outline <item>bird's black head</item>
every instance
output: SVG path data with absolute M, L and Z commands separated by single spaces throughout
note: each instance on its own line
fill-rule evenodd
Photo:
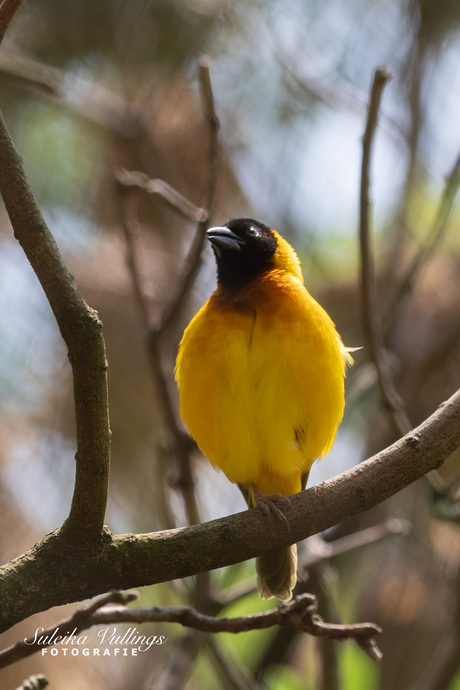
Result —
M 218 282 L 225 286 L 237 286 L 246 284 L 272 266 L 278 243 L 276 236 L 269 227 L 253 219 L 243 218 L 241 219 L 232 219 L 220 227 L 210 228 L 207 232 L 207 237 L 211 243 L 216 257 Z

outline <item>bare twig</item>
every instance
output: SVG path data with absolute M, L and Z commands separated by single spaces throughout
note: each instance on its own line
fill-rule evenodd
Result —
M 318 601 L 318 605 L 328 620 L 340 623 L 340 615 L 335 604 L 335 600 L 332 583 L 332 569 L 329 563 L 323 563 L 318 566 L 312 568 L 309 574 L 308 591 L 312 591 L 316 594 Z M 340 671 L 339 650 L 336 645 L 330 639 L 324 638 L 318 641 L 318 652 L 321 682 L 319 686 L 322 690 L 341 690 L 342 685 L 340 677 Z M 304 588 L 308 585 L 302 584 Z
M 195 446 L 188 435 L 180 425 L 173 400 L 166 367 L 163 361 L 163 354 L 157 337 L 150 332 L 149 337 L 149 359 L 157 384 L 157 389 L 160 397 L 168 428 L 172 435 L 177 462 L 178 471 L 174 473 L 173 485 L 181 492 L 185 507 L 189 524 L 197 524 L 201 522 L 201 516 L 196 497 L 191 461 L 191 452 Z
M 64 99 L 64 86 L 66 79 L 65 74 L 57 69 L 18 54 L 2 51 L 0 55 L 0 75 L 7 78 L 15 84 L 32 89 L 36 93 L 46 96 L 51 99 L 60 100 Z
M 314 547 L 310 550 L 309 545 L 312 540 L 306 542 L 307 547 L 306 551 L 300 558 L 301 567 L 307 570 L 313 566 L 317 565 L 324 561 L 348 552 L 394 535 L 407 534 L 410 529 L 410 524 L 405 520 L 395 518 L 382 523 L 335 540 L 327 543 L 322 537 L 314 537 Z
M 201 223 L 207 221 L 208 217 L 208 212 L 203 208 L 198 207 L 163 180 L 157 179 L 152 179 L 144 173 L 137 171 L 129 171 L 121 168 L 116 175 L 116 179 L 122 186 L 127 188 L 134 187 L 141 189 L 151 194 L 157 195 L 165 201 L 170 206 L 181 213 L 187 218 Z
M 446 630 L 440 640 L 434 652 L 430 658 L 424 670 L 413 687 L 413 690 L 448 690 L 459 669 L 460 649 L 460 568 L 458 568 L 455 580 L 453 584 L 453 590 L 456 594 L 456 609 L 454 613 L 453 625 L 451 630 Z
M 0 43 L 2 42 L 11 22 L 14 17 L 17 10 L 21 4 L 22 0 L 4 0 L 0 6 Z
M 205 234 L 214 203 L 219 155 L 219 144 L 218 140 L 219 122 L 215 109 L 214 98 L 210 76 L 210 63 L 208 57 L 202 57 L 199 62 L 199 83 L 205 117 L 208 126 L 209 140 L 208 178 L 206 182 L 205 205 L 209 216 L 198 223 L 195 236 L 185 261 L 182 272 L 183 278 L 181 283 L 172 298 L 167 309 L 163 312 L 155 330 L 150 332 L 150 345 L 151 355 L 155 360 L 158 368 L 157 375 L 164 403 L 167 408 L 170 421 L 170 428 L 174 433 L 178 455 L 179 477 L 180 486 L 188 514 L 189 520 L 192 524 L 201 520 L 196 497 L 192 469 L 190 440 L 184 437 L 184 431 L 175 418 L 174 404 L 169 391 L 167 379 L 161 363 L 161 353 L 158 336 L 164 333 L 178 315 L 194 283 L 201 264 L 201 258 L 206 236 Z M 206 609 L 210 602 L 210 588 L 209 573 L 205 571 L 199 574 L 196 579 L 195 599 L 199 607 Z
M 199 221 L 193 242 L 183 266 L 182 277 L 179 286 L 172 296 L 167 307 L 155 316 L 143 285 L 142 272 L 139 263 L 137 245 L 138 237 L 137 226 L 125 195 L 122 195 L 122 217 L 128 249 L 128 258 L 137 299 L 141 309 L 149 337 L 149 359 L 157 385 L 168 427 L 175 442 L 175 450 L 179 466 L 178 478 L 175 484 L 181 490 L 190 524 L 195 524 L 201 521 L 194 489 L 194 482 L 191 467 L 190 451 L 193 446 L 178 421 L 175 407 L 168 382 L 169 378 L 162 360 L 162 350 L 160 344 L 160 337 L 178 314 L 184 301 L 188 294 L 199 270 L 210 210 L 214 201 L 218 155 L 218 141 L 217 137 L 219 125 L 215 111 L 213 94 L 210 80 L 208 59 L 204 58 L 199 63 L 199 82 L 209 134 L 209 158 L 205 205 L 208 210 L 196 207 L 165 182 L 150 179 L 140 173 L 123 173 L 118 179 L 125 189 L 134 185 L 150 192 L 158 193 L 185 216 Z
M 375 636 L 381 632 L 381 628 L 373 623 L 362 623 L 346 625 L 327 623 L 318 615 L 316 598 L 308 593 L 299 595 L 289 602 L 262 613 L 233 618 L 217 618 L 206 615 L 190 607 L 156 607 L 130 608 L 125 605 L 139 596 L 136 592 L 125 593 L 118 591 L 114 591 L 99 598 L 90 605 L 79 609 L 68 619 L 62 621 L 54 627 L 19 642 L 0 653 L 0 668 L 25 658 L 44 648 L 60 642 L 56 635 L 77 635 L 82 631 L 98 625 L 107 626 L 116 623 L 175 623 L 201 632 L 214 633 L 226 632 L 235 634 L 252 630 L 266 629 L 277 625 L 308 633 L 316 637 L 323 637 L 337 641 L 353 639 L 376 661 L 382 657 L 375 642 Z M 119 606 L 107 605 L 120 602 Z
M 408 534 L 411 528 L 410 524 L 407 520 L 394 518 L 335 540 L 328 542 L 319 534 L 311 536 L 303 542 L 299 552 L 299 572 L 306 571 L 335 557 L 356 549 L 369 545 L 391 536 Z M 244 581 L 226 590 L 221 596 L 222 605 L 226 606 L 256 591 L 255 581 Z
M 215 111 L 214 99 L 210 77 L 209 60 L 206 56 L 199 61 L 199 81 L 205 115 L 208 126 L 209 140 L 208 180 L 207 180 L 204 206 L 208 213 L 208 218 L 204 219 L 198 224 L 192 244 L 185 260 L 182 272 L 183 278 L 178 288 L 170 301 L 168 309 L 162 314 L 156 328 L 157 334 L 165 331 L 179 312 L 192 287 L 198 273 L 201 263 L 201 257 L 206 237 L 205 233 L 208 226 L 208 219 L 211 215 L 215 196 L 218 164 L 219 160 L 219 145 L 218 141 L 219 121 Z
M 310 594 L 302 594 L 288 602 L 268 611 L 235 618 L 216 618 L 201 613 L 189 607 L 157 607 L 132 609 L 124 607 L 108 607 L 98 610 L 91 618 L 91 626 L 125 622 L 131 622 L 140 624 L 150 622 L 164 622 L 175 623 L 204 632 L 214 633 L 223 632 L 235 634 L 252 630 L 266 629 L 278 625 L 289 627 L 301 632 L 306 632 L 318 637 L 325 637 L 338 641 L 354 638 L 361 646 L 369 648 L 369 643 L 382 629 L 374 623 L 362 623 L 345 625 L 326 623 L 317 613 L 316 598 Z
M 156 668 L 149 679 L 149 690 L 178 690 L 186 687 L 188 679 L 199 654 L 203 641 L 204 634 L 192 629 L 187 629 L 174 640 L 172 647 L 168 649 L 168 654 L 159 668 Z
M 28 657 L 35 653 L 41 648 L 49 646 L 56 643 L 58 634 L 65 635 L 76 634 L 96 624 L 92 622 L 95 614 L 100 609 L 110 604 L 119 604 L 124 605 L 138 598 L 138 594 L 135 592 L 124 593 L 118 590 L 114 590 L 97 598 L 91 603 L 76 610 L 74 614 L 69 618 L 61 621 L 51 628 L 40 632 L 40 637 L 48 640 L 45 644 L 40 644 L 35 635 L 18 642 L 10 647 L 0 652 L 0 668 L 3 668 L 11 664 Z
M 211 662 L 222 680 L 222 687 L 228 690 L 262 690 L 260 685 L 249 675 L 249 671 L 244 667 L 242 661 L 238 661 L 233 655 L 232 659 L 227 656 L 228 652 L 228 648 L 224 650 L 215 636 L 208 635 L 206 641 L 206 645 L 205 649 Z
M 411 291 L 420 273 L 432 255 L 443 236 L 447 228 L 458 192 L 460 184 L 460 152 L 452 169 L 445 181 L 444 191 L 440 200 L 432 228 L 427 239 L 413 260 L 401 284 L 388 313 L 387 323 L 393 319 L 396 310 L 405 296 Z
M 460 647 L 460 636 L 458 634 L 446 634 L 441 637 L 441 638 L 426 668 L 413 687 L 413 690 L 447 690 L 452 686 L 451 684 L 459 669 Z
M 167 427 L 171 433 L 175 446 L 174 450 L 180 469 L 175 484 L 182 494 L 188 518 L 189 524 L 198 524 L 201 520 L 198 505 L 196 499 L 190 461 L 190 451 L 192 447 L 190 439 L 184 430 L 180 427 L 168 382 L 170 378 L 167 373 L 155 325 L 158 321 L 158 317 L 154 313 L 154 307 L 145 290 L 141 262 L 141 253 L 139 249 L 140 234 L 134 211 L 135 199 L 131 193 L 126 192 L 120 195 L 121 207 L 121 218 L 126 240 L 127 252 L 127 260 L 130 271 L 137 303 L 141 312 L 148 338 L 148 346 L 147 350 L 150 366 L 156 385 Z
M 138 222 L 135 220 L 136 216 L 135 210 L 136 200 L 135 196 L 131 194 L 123 194 L 120 199 L 121 203 L 121 213 L 123 228 L 125 234 L 127 254 L 126 259 L 130 273 L 136 299 L 145 326 L 148 331 L 152 322 L 151 303 L 145 287 L 144 274 L 142 263 L 142 252 L 140 247 L 141 231 Z
M 0 57 L 0 75 L 4 76 L 19 86 L 54 101 L 61 108 L 79 117 L 90 124 L 100 127 L 118 136 L 131 139 L 134 132 L 138 131 L 143 114 L 140 105 L 132 102 L 127 103 L 125 99 L 117 93 L 91 81 L 16 53 L 1 52 Z
M 206 57 L 202 57 L 199 62 L 198 78 L 205 116 L 208 127 L 209 140 L 208 178 L 206 182 L 205 204 L 208 214 L 208 218 L 201 220 L 198 224 L 194 238 L 183 267 L 183 280 L 170 302 L 168 309 L 164 311 L 155 332 L 151 332 L 150 349 L 156 356 L 157 365 L 161 366 L 161 354 L 158 336 L 165 332 L 178 315 L 194 283 L 201 264 L 201 258 L 206 237 L 205 233 L 208 226 L 208 219 L 211 215 L 215 196 L 219 155 L 219 144 L 218 140 L 219 122 L 215 109 L 214 98 L 210 76 L 210 60 Z M 189 518 L 192 523 L 201 521 L 196 497 L 192 470 L 190 441 L 184 439 L 184 433 L 181 426 L 171 421 L 171 428 L 174 432 L 178 450 L 179 478 Z M 195 598 L 198 607 L 206 610 L 211 601 L 209 572 L 205 571 L 199 574 L 196 579 Z M 174 416 L 172 397 L 167 398 L 169 391 L 166 376 L 161 383 L 164 403 L 170 408 L 169 417 Z
M 189 469 L 180 471 L 180 479 L 174 483 L 182 494 L 189 524 L 198 524 L 201 520 L 194 490 L 194 483 L 190 467 L 189 456 L 192 446 L 190 438 L 179 426 L 168 384 L 168 377 L 162 359 L 162 354 L 159 341 L 153 334 L 155 318 L 152 303 L 146 292 L 141 261 L 141 252 L 139 247 L 140 237 L 140 232 L 134 208 L 136 200 L 133 195 L 125 192 L 120 197 L 122 223 L 126 239 L 127 253 L 127 261 L 130 272 L 136 298 L 148 337 L 148 345 L 147 352 L 152 373 L 157 386 L 157 390 L 162 403 L 162 408 L 166 424 L 175 442 L 175 450 L 177 458 L 182 458 L 180 465 Z
M 402 435 L 411 429 L 411 425 L 404 411 L 402 402 L 394 386 L 384 354 L 383 339 L 376 285 L 374 263 L 370 243 L 370 215 L 369 182 L 373 141 L 377 125 L 381 98 L 383 90 L 391 75 L 387 69 L 376 69 L 374 76 L 369 102 L 366 127 L 363 139 L 363 151 L 360 192 L 360 227 L 361 265 L 361 288 L 363 311 L 363 326 L 370 357 L 376 368 L 382 399 L 385 405 L 390 411 L 398 430 Z
M 299 579 L 294 593 L 312 592 L 318 596 L 319 605 L 328 620 L 341 621 L 334 605 L 333 591 L 330 585 L 332 567 L 329 562 L 333 557 L 376 541 L 386 537 L 407 532 L 408 528 L 408 521 L 394 519 L 336 540 L 329 543 L 318 533 L 301 543 L 299 551 Z M 257 665 L 257 676 L 267 666 L 274 663 L 288 663 L 291 647 L 296 635 L 295 631 L 287 629 L 279 629 L 266 648 Z M 318 647 L 318 656 L 322 670 L 322 682 L 319 687 L 329 690 L 339 689 L 337 649 L 330 640 L 324 639 Z M 231 592 L 225 592 L 231 602 Z M 254 584 L 251 591 L 255 591 Z

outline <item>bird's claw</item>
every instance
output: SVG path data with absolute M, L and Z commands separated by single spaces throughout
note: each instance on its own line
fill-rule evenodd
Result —
M 255 504 L 260 507 L 266 516 L 270 518 L 272 514 L 279 520 L 286 524 L 288 531 L 290 531 L 289 523 L 283 512 L 275 503 L 281 503 L 289 505 L 292 503 L 289 498 L 279 493 L 269 494 L 254 489 L 253 493 Z

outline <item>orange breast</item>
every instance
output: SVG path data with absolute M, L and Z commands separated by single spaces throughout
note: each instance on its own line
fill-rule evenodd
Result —
M 191 434 L 211 463 L 224 471 L 230 480 L 245 485 L 254 484 L 267 493 L 278 491 L 287 495 L 300 489 L 300 477 L 308 471 L 314 460 L 325 455 L 332 445 L 344 408 L 344 348 L 329 316 L 310 295 L 299 279 L 279 271 L 271 271 L 243 291 L 218 289 L 194 318 L 184 333 L 177 360 L 176 375 L 180 390 L 181 414 Z

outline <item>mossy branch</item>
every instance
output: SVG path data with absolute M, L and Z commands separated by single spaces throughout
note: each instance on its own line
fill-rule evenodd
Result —
M 0 569 L 0 633 L 31 614 L 54 606 L 85 599 L 114 588 L 125 589 L 182 578 L 243 561 L 274 549 L 280 549 L 327 529 L 380 503 L 439 466 L 460 444 L 460 389 L 415 430 L 384 450 L 345 473 L 292 497 L 290 506 L 285 512 L 290 528 L 290 532 L 276 520 L 268 521 L 260 509 L 254 509 L 199 525 L 154 533 L 115 535 L 106 530 L 97 541 L 86 544 L 61 530 L 54 531 L 24 554 Z

